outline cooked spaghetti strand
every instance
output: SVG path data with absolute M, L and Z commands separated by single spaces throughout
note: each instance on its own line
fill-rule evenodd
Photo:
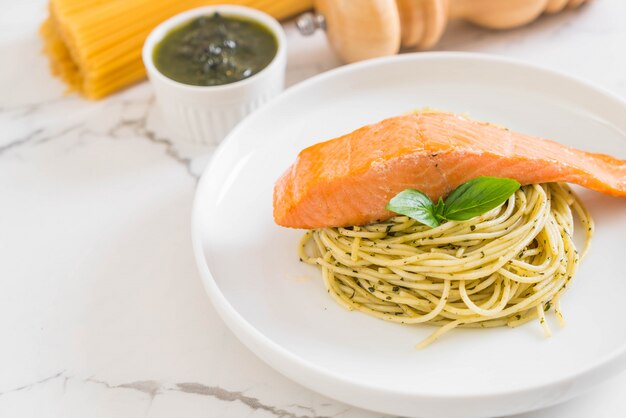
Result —
M 315 229 L 306 233 L 300 243 L 299 252 L 302 261 L 321 267 L 327 292 L 341 305 L 350 310 L 357 310 L 387 321 L 405 324 L 427 323 L 438 326 L 438 330 L 419 344 L 418 349 L 426 346 L 456 327 L 471 327 L 518 326 L 538 318 L 545 336 L 552 335 L 544 313 L 553 309 L 560 325 L 565 324 L 560 307 L 560 298 L 577 270 L 580 258 L 573 242 L 574 211 L 583 225 L 586 241 L 583 255 L 587 252 L 593 231 L 593 222 L 588 212 L 567 185 L 558 183 L 524 186 L 499 207 L 468 221 L 449 221 L 435 228 L 425 226 L 405 216 L 397 216 L 384 222 L 357 227 Z

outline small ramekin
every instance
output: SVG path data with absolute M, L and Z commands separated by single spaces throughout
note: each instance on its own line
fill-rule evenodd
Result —
M 150 33 L 143 46 L 142 55 L 149 79 L 154 88 L 156 98 L 169 129 L 171 137 L 174 141 L 203 145 L 214 145 L 220 142 L 236 124 L 248 114 L 281 92 L 283 88 L 286 63 L 286 36 L 279 22 L 267 14 L 247 7 L 228 5 L 218 5 L 193 9 L 174 16 L 163 22 Z M 259 22 L 268 28 L 275 35 L 278 45 L 275 57 L 265 68 L 247 79 L 227 84 L 215 86 L 195 86 L 177 82 L 158 71 L 153 61 L 154 48 L 171 30 L 186 22 L 203 15 L 210 15 L 216 12 L 229 16 L 241 17 Z

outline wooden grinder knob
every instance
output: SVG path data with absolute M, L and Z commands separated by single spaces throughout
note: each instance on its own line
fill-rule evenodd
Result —
M 449 19 L 464 19 L 480 26 L 495 29 L 506 29 L 524 25 L 533 21 L 543 13 L 556 13 L 567 7 L 576 7 L 589 0 L 315 0 L 315 7 L 318 13 L 324 16 L 327 34 L 330 44 L 344 62 L 353 62 L 376 57 L 396 54 L 401 49 L 428 49 L 436 44 L 444 32 Z
M 399 13 L 394 0 L 315 0 L 315 7 L 318 13 L 324 16 L 328 41 L 339 56 L 345 62 L 353 62 L 374 57 L 396 54 L 400 48 L 400 22 Z

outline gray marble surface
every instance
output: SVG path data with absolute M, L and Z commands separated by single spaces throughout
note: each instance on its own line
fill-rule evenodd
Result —
M 204 292 L 193 259 L 190 240 L 190 211 L 197 179 L 210 157 L 210 152 L 176 146 L 169 141 L 147 81 L 101 101 L 92 102 L 64 93 L 64 86 L 50 75 L 36 30 L 47 12 L 44 0 L 0 1 L 0 155 L 0 417 L 291 417 L 381 418 L 379 414 L 360 410 L 313 393 L 276 373 L 243 347 L 216 315 Z M 619 0 L 596 0 L 583 9 L 545 17 L 527 27 L 505 32 L 484 30 L 462 23 L 452 24 L 437 49 L 475 51 L 512 57 L 579 76 L 626 98 L 626 2 Z M 526 414 L 522 417 L 626 417 L 626 375 L 622 375 L 586 395 L 550 409 Z M 287 23 L 289 46 L 288 81 L 289 85 L 339 65 L 321 34 L 304 39 Z

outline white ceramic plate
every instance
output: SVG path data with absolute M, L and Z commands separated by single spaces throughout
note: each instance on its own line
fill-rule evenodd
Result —
M 289 166 L 302 148 L 392 115 L 427 106 L 458 112 L 466 112 L 476 119 L 494 122 L 525 133 L 544 136 L 587 150 L 608 153 L 626 160 L 626 104 L 608 93 L 561 74 L 494 57 L 452 53 L 420 53 L 370 61 L 337 69 L 313 78 L 289 90 L 240 124 L 220 147 L 198 186 L 193 217 L 194 249 L 207 292 L 222 318 L 245 345 L 281 373 L 322 394 L 360 407 L 403 416 L 471 417 L 505 415 L 543 407 L 568 399 L 626 366 L 625 267 L 626 199 L 612 198 L 581 189 L 580 193 L 598 224 L 592 249 L 562 302 L 568 326 L 560 330 L 552 320 L 554 336 L 546 339 L 535 322 L 516 329 L 456 330 L 423 351 L 413 347 L 434 328 L 391 324 L 338 307 L 326 294 L 317 269 L 299 262 L 295 247 L 303 231 L 277 227 L 272 220 L 272 191 L 275 180 Z

